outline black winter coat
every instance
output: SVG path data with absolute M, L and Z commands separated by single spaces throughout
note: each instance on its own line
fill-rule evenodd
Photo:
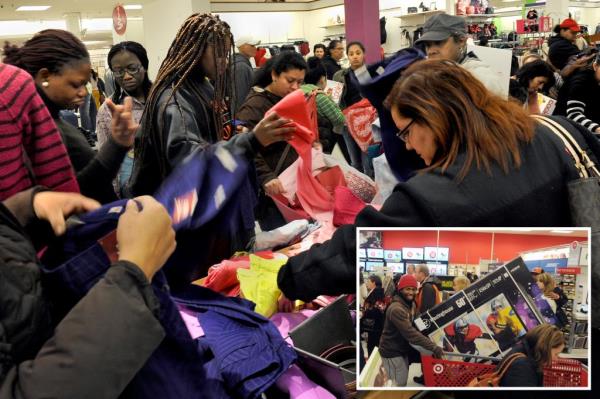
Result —
M 542 374 L 537 370 L 537 365 L 533 359 L 533 352 L 523 340 L 504 356 L 504 359 L 515 353 L 521 353 L 526 354 L 527 358 L 522 357 L 515 359 L 511 365 L 506 371 L 503 378 L 500 381 L 500 387 L 539 387 L 543 386 L 543 379 Z
M 334 74 L 340 70 L 341 70 L 341 67 L 338 62 L 333 59 L 330 55 L 326 55 L 322 60 L 322 64 L 324 67 L 326 71 L 326 75 L 328 80 L 333 80 L 333 78 Z
M 548 56 L 550 61 L 553 66 L 560 70 L 562 70 L 568 63 L 570 57 L 576 55 L 580 52 L 577 46 L 576 46 L 571 42 L 559 35 L 550 37 L 548 41 L 549 47 Z
M 36 234 L 49 231 L 49 226 L 34 219 L 32 207 L 33 190 L 28 190 L 10 198 L 0 205 L 0 398 L 60 397 L 65 398 L 117 398 L 129 382 L 158 346 L 164 337 L 164 331 L 157 318 L 158 302 L 144 274 L 136 265 L 124 261 L 116 262 L 106 274 L 72 310 L 56 325 L 50 319 L 50 305 L 46 302 L 35 248 L 29 238 L 42 238 Z M 35 237 L 28 235 L 27 231 L 36 233 Z
M 417 175 L 406 182 L 398 184 L 389 198 L 384 203 L 380 211 L 368 206 L 358 214 L 354 225 L 341 226 L 328 242 L 313 245 L 310 250 L 293 257 L 278 272 L 278 285 L 287 298 L 308 301 L 322 294 L 333 295 L 356 292 L 356 227 L 448 227 L 467 226 L 474 227 L 571 226 L 566 184 L 578 176 L 572 160 L 564 149 L 564 144 L 543 126 L 538 125 L 535 136 L 531 143 L 521 145 L 522 166 L 518 169 L 512 168 L 507 175 L 496 165 L 491 165 L 491 174 L 473 167 L 460 183 L 455 180 L 464 163 L 466 154 L 460 152 L 456 161 L 443 173 L 439 169 Z M 590 132 L 564 118 L 556 117 L 558 121 L 570 131 L 596 162 L 600 155 L 600 145 Z

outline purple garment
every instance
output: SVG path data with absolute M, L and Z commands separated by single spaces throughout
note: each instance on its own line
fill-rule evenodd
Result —
M 290 399 L 335 399 L 335 396 L 324 388 L 316 384 L 306 376 L 306 375 L 297 365 L 293 365 L 276 381 L 276 386 L 282 391 L 289 394 Z

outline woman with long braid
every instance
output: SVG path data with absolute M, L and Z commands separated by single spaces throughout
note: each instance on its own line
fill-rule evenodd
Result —
M 134 167 L 130 186 L 132 195 L 152 194 L 173 169 L 191 154 L 208 146 L 229 139 L 224 145 L 231 151 L 244 154 L 250 162 L 257 151 L 271 143 L 288 139 L 295 129 L 284 126 L 290 121 L 280 119 L 276 114 L 262 120 L 252 132 L 236 135 L 228 139 L 233 127 L 229 115 L 230 85 L 225 81 L 231 77 L 230 62 L 233 52 L 233 38 L 228 24 L 209 14 L 194 14 L 185 21 L 173 41 L 148 97 L 139 135 L 136 141 Z
M 185 21 L 176 36 L 159 71 L 148 97 L 134 151 L 134 167 L 130 182 L 131 193 L 135 196 L 154 193 L 169 174 L 188 157 L 213 145 L 218 145 L 243 158 L 251 165 L 256 153 L 269 144 L 291 138 L 294 128 L 285 127 L 291 122 L 272 115 L 262 120 L 252 132 L 237 134 L 230 138 L 228 134 L 234 130 L 227 111 L 231 84 L 225 81 L 231 76 L 229 63 L 232 53 L 233 38 L 228 25 L 217 17 L 209 14 L 194 14 Z M 252 249 L 255 239 L 253 206 L 248 205 L 256 201 L 256 194 L 251 184 L 255 177 L 252 167 L 242 194 L 237 194 L 234 201 L 243 204 L 245 214 L 238 218 L 230 214 L 226 223 L 217 218 L 197 229 L 177 232 L 178 256 L 194 260 L 193 268 L 183 273 L 169 268 L 166 272 L 171 288 L 175 290 L 204 275 L 208 267 L 229 257 L 236 251 Z

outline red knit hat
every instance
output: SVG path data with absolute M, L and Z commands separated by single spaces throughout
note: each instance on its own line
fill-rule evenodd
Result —
M 412 275 L 408 274 L 404 274 L 400 279 L 397 286 L 397 290 L 401 290 L 404 288 L 408 287 L 412 287 L 417 288 L 418 284 L 416 278 Z
M 580 27 L 575 20 L 568 18 L 564 20 L 563 20 L 559 26 L 564 29 L 569 29 L 574 32 L 579 32 L 581 31 Z

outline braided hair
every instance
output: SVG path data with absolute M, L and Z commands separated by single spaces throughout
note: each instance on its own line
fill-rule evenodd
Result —
M 152 84 L 148 76 L 148 72 L 149 62 L 146 49 L 139 43 L 132 41 L 123 41 L 112 46 L 108 54 L 107 59 L 110 70 L 112 71 L 112 61 L 113 57 L 120 53 L 125 51 L 134 54 L 140 61 L 145 71 L 144 78 L 142 84 L 142 88 L 145 98 L 148 98 Z M 114 103 L 118 103 L 120 101 L 122 94 L 122 90 L 118 83 L 115 81 L 115 90 L 111 98 Z
M 51 73 L 56 74 L 60 74 L 65 65 L 71 65 L 83 62 L 90 63 L 89 54 L 84 44 L 70 32 L 56 29 L 49 29 L 40 31 L 27 41 L 20 48 L 5 41 L 3 63 L 10 64 L 16 66 L 28 72 L 31 76 L 35 77 L 40 70 L 46 68 Z
M 206 76 L 206 72 L 202 70 L 201 59 L 211 45 L 213 46 L 213 54 L 216 68 L 219 59 L 233 60 L 233 36 L 228 24 L 215 15 L 207 14 L 193 14 L 185 20 L 172 43 L 164 60 L 161 65 L 155 81 L 146 100 L 146 107 L 141 122 L 144 127 L 144 132 L 136 149 L 136 157 L 144 158 L 146 152 L 152 141 L 162 179 L 167 176 L 167 164 L 165 142 L 162 132 L 154 127 L 153 118 L 157 115 L 164 113 L 167 105 L 181 86 L 192 76 Z M 231 99 L 231 85 L 227 83 L 227 79 L 232 77 L 231 64 L 229 61 L 226 73 L 218 73 L 214 81 L 214 99 L 209 99 L 199 91 L 195 91 L 198 99 L 212 109 L 212 117 L 218 140 L 224 139 L 224 118 L 229 108 L 227 100 Z M 172 87 L 172 93 L 162 107 L 158 109 L 159 99 L 164 90 Z M 232 121 L 230 119 L 228 128 L 233 131 Z

